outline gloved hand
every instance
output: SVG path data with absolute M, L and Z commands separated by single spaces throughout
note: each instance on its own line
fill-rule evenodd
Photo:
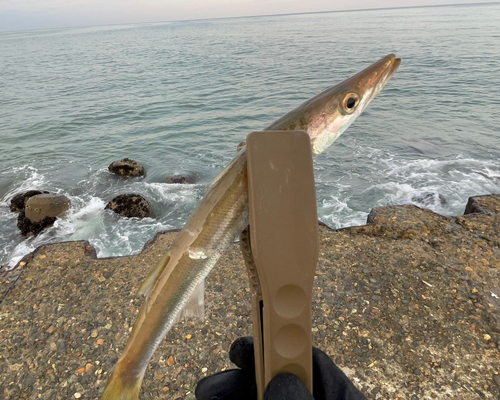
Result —
M 272 379 L 266 388 L 263 396 L 265 400 L 366 400 L 366 398 L 353 384 L 325 353 L 313 346 L 313 397 L 304 383 L 296 376 L 292 374 L 281 374 Z M 229 355 L 232 362 L 241 368 L 224 371 L 211 376 L 206 377 L 199 381 L 195 393 L 197 400 L 256 400 L 257 396 L 255 377 L 255 371 L 253 337 L 243 337 L 238 339 L 232 344 Z

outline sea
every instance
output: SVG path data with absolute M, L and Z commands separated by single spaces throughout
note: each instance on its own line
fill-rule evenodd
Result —
M 401 67 L 386 87 L 336 143 L 314 161 L 319 219 L 332 228 L 363 225 L 372 207 L 413 204 L 446 216 L 462 215 L 469 196 L 500 193 L 500 3 L 284 15 L 5 32 L 0 33 L 0 265 L 12 268 L 22 257 L 43 244 L 65 241 L 88 240 L 100 257 L 136 254 L 159 231 L 181 228 L 205 193 L 207 185 L 235 157 L 237 145 L 251 132 L 261 130 L 315 94 L 355 74 L 391 52 L 402 59 Z M 17 214 L 9 210 L 10 199 L 15 195 L 33 188 L 66 195 L 72 202 L 69 212 L 37 237 L 23 237 L 17 227 Z M 126 193 L 138 193 L 150 202 L 151 217 L 142 219 L 120 217 L 104 207 L 114 196 Z M 127 157 L 142 163 L 147 171 L 144 178 L 122 179 L 108 172 L 109 163 Z M 190 173 L 197 179 L 193 185 L 167 184 L 166 179 L 176 173 Z

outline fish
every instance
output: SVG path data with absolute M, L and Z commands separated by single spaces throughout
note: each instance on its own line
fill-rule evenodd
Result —
M 248 225 L 249 220 L 246 147 L 244 145 L 236 156 L 210 185 L 205 195 L 176 238 L 169 250 L 147 276 L 139 291 L 145 298 L 125 347 L 110 376 L 100 400 L 138 400 L 143 378 L 152 355 L 167 333 L 172 327 L 192 296 L 224 252 Z M 386 84 L 398 68 L 401 60 L 391 53 L 357 74 L 311 98 L 267 127 L 266 130 L 303 130 L 309 134 L 313 156 L 320 154 L 338 138 L 362 112 L 368 104 Z

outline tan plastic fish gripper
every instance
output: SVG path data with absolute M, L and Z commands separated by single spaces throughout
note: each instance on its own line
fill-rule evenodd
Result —
M 312 392 L 312 351 L 311 318 L 312 291 L 319 250 L 318 225 L 312 155 L 309 136 L 304 131 L 263 131 L 249 133 L 247 140 L 250 227 L 243 232 L 240 242 L 249 273 L 251 288 L 254 333 L 255 363 L 258 399 L 261 400 L 266 386 L 277 374 L 289 372 L 297 375 Z

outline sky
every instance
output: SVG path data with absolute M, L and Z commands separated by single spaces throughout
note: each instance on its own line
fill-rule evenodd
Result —
M 297 13 L 363 9 L 415 6 L 438 5 L 462 3 L 474 3 L 495 2 L 486 0 L 331 0 L 0 0 L 0 31 L 53 28 L 103 25 L 199 19 Z

